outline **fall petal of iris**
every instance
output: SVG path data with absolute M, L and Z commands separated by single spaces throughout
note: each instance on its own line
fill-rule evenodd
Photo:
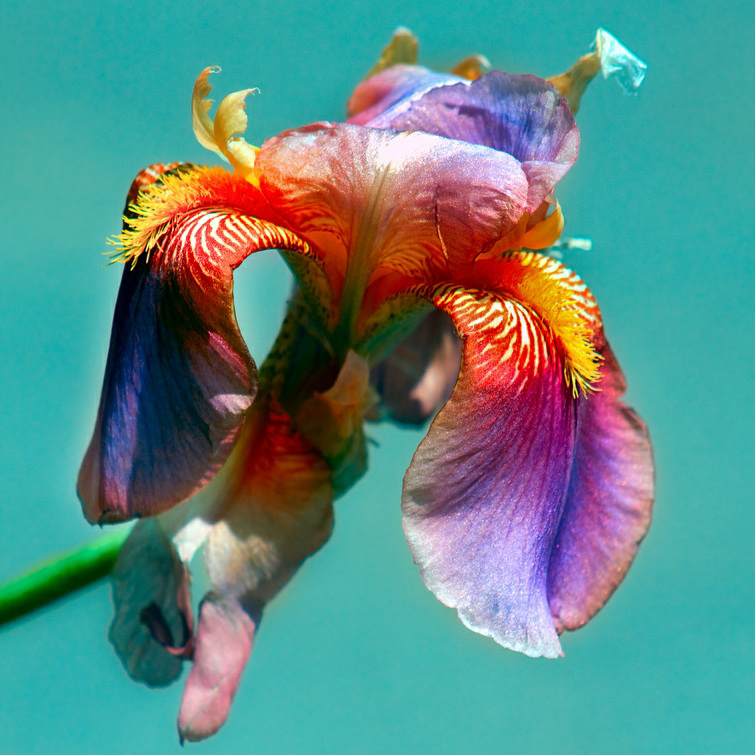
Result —
M 548 588 L 550 606 L 559 629 L 574 629 L 584 624 L 598 611 L 623 579 L 650 524 L 654 484 L 652 453 L 646 427 L 640 418 L 620 400 L 626 388 L 625 380 L 609 346 L 605 344 L 601 350 L 604 356 L 602 368 L 603 377 L 593 395 L 579 400 L 575 457 L 564 513 L 549 565 Z
M 561 651 L 547 596 L 548 564 L 563 509 L 574 445 L 575 403 L 563 380 L 564 365 L 547 327 L 540 318 L 521 304 L 493 294 L 446 287 L 433 294 L 434 304 L 450 314 L 464 342 L 461 372 L 454 393 L 434 421 L 415 455 L 404 480 L 403 505 L 405 534 L 427 585 L 444 604 L 456 608 L 462 621 L 473 630 L 494 638 L 499 644 L 534 656 L 558 657 Z
M 117 300 L 101 400 L 93 437 L 79 473 L 78 491 L 89 521 L 108 522 L 157 513 L 189 497 L 209 482 L 229 455 L 257 389 L 256 368 L 235 322 L 232 270 L 251 252 L 274 247 L 305 250 L 302 242 L 278 227 L 231 209 L 222 209 L 223 203 L 252 204 L 251 210 L 266 209 L 264 201 L 245 199 L 252 189 L 245 181 L 211 169 L 170 177 L 162 194 L 157 188 L 140 220 L 140 231 L 134 233 L 140 244 L 127 259 Z M 155 229 L 143 226 L 155 216 Z

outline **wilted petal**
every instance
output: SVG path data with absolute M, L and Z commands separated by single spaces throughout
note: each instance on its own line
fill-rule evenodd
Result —
M 533 212 L 576 160 L 579 143 L 579 132 L 567 103 L 550 84 L 532 75 L 513 75 L 494 70 L 475 81 L 435 88 L 411 102 L 404 112 L 391 115 L 383 126 L 400 130 L 419 130 L 477 144 L 485 145 L 508 153 L 521 162 L 529 184 L 527 211 Z
M 156 518 L 139 522 L 122 548 L 112 575 L 115 615 L 109 631 L 109 638 L 130 676 L 153 686 L 161 686 L 171 683 L 181 672 L 182 658 L 191 656 L 192 620 L 188 571 Z
M 603 378 L 597 385 L 597 392 L 587 398 L 580 399 L 577 414 L 577 435 L 574 464 L 563 516 L 550 561 L 548 581 L 549 602 L 558 629 L 574 629 L 584 624 L 599 610 L 624 577 L 649 526 L 654 490 L 652 453 L 646 427 L 640 418 L 620 400 L 626 387 L 622 373 L 607 343 L 602 350 L 605 360 L 602 367 Z
M 187 680 L 180 711 L 178 725 L 181 738 L 193 741 L 201 740 L 214 734 L 226 720 L 244 668 L 252 649 L 254 637 L 261 617 L 261 611 L 251 608 L 244 610 L 238 602 L 228 597 L 208 592 L 201 604 L 193 666 Z
M 431 425 L 430 431 L 417 450 L 404 480 L 403 506 L 405 534 L 427 585 L 443 603 L 456 608 L 467 627 L 494 638 L 501 645 L 532 655 L 558 656 L 561 651 L 547 599 L 548 563 L 563 509 L 574 444 L 575 402 L 563 379 L 564 364 L 549 329 L 538 316 L 520 304 L 492 294 L 445 287 L 433 295 L 434 304 L 450 314 L 464 342 L 462 366 L 456 390 Z
M 236 209 L 270 212 L 263 200 L 247 201 L 238 184 L 252 191 L 248 183 L 216 169 L 204 169 L 163 178 L 164 185 L 139 201 L 133 237 L 117 300 L 102 394 L 94 435 L 80 470 L 78 489 L 88 520 L 95 522 L 115 521 L 159 512 L 192 495 L 212 478 L 229 454 L 256 391 L 256 368 L 236 325 L 232 288 L 232 271 L 249 254 L 262 248 L 286 248 L 306 252 L 306 245 L 290 233 Z

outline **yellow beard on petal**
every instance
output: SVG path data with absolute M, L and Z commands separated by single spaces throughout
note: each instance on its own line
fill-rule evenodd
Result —
M 156 248 L 160 239 L 183 213 L 205 206 L 217 205 L 222 202 L 223 208 L 244 210 L 249 207 L 252 193 L 249 183 L 239 176 L 232 174 L 220 167 L 189 167 L 161 175 L 160 180 L 150 184 L 140 192 L 136 201 L 128 206 L 132 216 L 124 216 L 124 230 L 110 241 L 116 248 L 111 261 L 135 264 L 137 258 L 144 253 L 148 255 Z
M 503 258 L 502 283 L 515 298 L 538 314 L 552 331 L 565 357 L 564 375 L 576 398 L 580 389 L 586 396 L 600 378 L 600 357 L 593 346 L 592 335 L 596 327 L 600 326 L 600 315 L 593 297 L 581 279 L 554 259 L 534 252 L 511 252 Z

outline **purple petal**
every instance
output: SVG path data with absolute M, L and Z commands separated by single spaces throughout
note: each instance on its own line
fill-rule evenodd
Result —
M 520 304 L 488 293 L 445 287 L 433 295 L 434 304 L 450 314 L 464 343 L 462 366 L 456 388 L 417 450 L 404 480 L 403 506 L 405 534 L 427 585 L 444 604 L 457 608 L 461 620 L 472 630 L 492 637 L 501 645 L 532 655 L 558 656 L 561 650 L 547 598 L 548 565 L 565 500 L 574 442 L 575 403 L 563 379 L 563 361 L 543 320 Z
M 109 638 L 131 677 L 152 686 L 162 686 L 170 683 L 180 674 L 183 658 L 190 657 L 192 648 L 192 617 L 189 588 L 189 574 L 156 518 L 139 522 L 121 550 L 112 576 L 115 615 L 109 631 Z
M 652 452 L 646 427 L 637 415 L 620 401 L 626 386 L 622 373 L 607 343 L 604 350 L 605 360 L 601 369 L 604 376 L 598 386 L 598 392 L 579 402 L 577 440 L 574 465 L 562 521 L 550 561 L 548 581 L 549 601 L 558 629 L 574 629 L 584 624 L 599 610 L 624 577 L 649 526 L 654 490 Z
M 347 105 L 348 122 L 360 125 L 368 125 L 385 129 L 382 116 L 388 111 L 392 112 L 392 117 L 401 112 L 405 111 L 409 103 L 434 87 L 461 81 L 460 77 L 449 74 L 437 73 L 423 67 L 412 65 L 401 64 L 393 66 L 369 78 L 357 86 Z
M 376 365 L 371 372 L 371 383 L 382 399 L 381 409 L 393 420 L 401 424 L 420 425 L 444 404 L 450 396 L 457 379 L 461 357 L 461 342 L 450 319 L 442 312 L 436 309 L 427 314 L 418 328 L 405 339 L 383 360 Z
M 202 601 L 192 670 L 188 677 L 181 705 L 178 724 L 181 738 L 193 741 L 205 739 L 215 733 L 226 720 L 244 668 L 251 652 L 255 635 L 261 616 L 261 610 L 251 609 L 247 612 L 234 600 L 215 593 L 208 593 Z
M 434 88 L 412 102 L 401 112 L 389 111 L 380 121 L 383 126 L 399 130 L 417 130 L 486 146 L 508 153 L 520 161 L 529 181 L 528 210 L 533 212 L 576 160 L 579 143 L 579 132 L 567 103 L 550 84 L 534 76 L 506 74 L 500 71 L 493 71 L 474 81 Z
M 212 310 L 182 281 L 181 271 L 162 268 L 144 255 L 125 267 L 117 301 L 101 401 L 94 434 L 79 475 L 79 492 L 89 521 L 116 521 L 159 511 L 185 499 L 205 485 L 225 461 L 256 392 L 256 369 L 236 326 L 232 303 L 230 267 L 215 283 L 219 291 L 207 286 L 206 297 L 218 299 Z

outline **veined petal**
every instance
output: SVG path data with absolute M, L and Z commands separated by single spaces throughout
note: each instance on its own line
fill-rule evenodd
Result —
M 258 157 L 261 190 L 289 227 L 322 251 L 337 298 L 340 292 L 342 308 L 355 307 L 364 319 L 393 292 L 422 281 L 444 279 L 452 272 L 469 267 L 477 255 L 514 227 L 521 217 L 528 190 L 526 177 L 515 159 L 499 151 L 418 132 L 395 133 L 349 125 L 317 124 L 304 129 L 288 132 L 265 143 Z
M 499 644 L 533 656 L 557 657 L 561 652 L 547 597 L 548 564 L 564 506 L 574 445 L 575 403 L 563 378 L 563 360 L 545 323 L 523 304 L 481 291 L 466 291 L 449 285 L 434 292 L 432 302 L 450 315 L 464 343 L 461 372 L 454 393 L 433 422 L 427 436 L 420 445 L 405 476 L 403 497 L 404 529 L 415 560 L 419 565 L 426 584 L 444 604 L 457 608 L 461 620 L 472 630 L 494 638 Z
M 249 254 L 260 249 L 287 248 L 309 254 L 306 244 L 289 232 L 258 217 L 273 214 L 248 183 L 217 169 L 202 169 L 165 177 L 141 196 L 124 236 L 126 264 L 118 297 L 100 405 L 94 434 L 79 474 L 78 490 L 87 518 L 93 522 L 111 522 L 159 512 L 191 496 L 212 478 L 229 454 L 256 393 L 256 368 L 236 325 L 232 289 L 232 272 Z
M 247 602 L 262 606 L 280 590 L 304 560 L 322 545 L 329 537 L 332 525 L 332 492 L 330 467 L 314 447 L 297 429 L 289 416 L 273 398 L 261 398 L 253 410 L 229 465 L 233 473 L 226 490 L 224 514 L 211 533 L 204 551 L 210 578 L 217 592 Z
M 579 399 L 575 456 L 564 513 L 549 564 L 548 588 L 549 602 L 558 630 L 578 628 L 588 621 L 603 605 L 623 579 L 649 526 L 654 492 L 654 480 L 652 452 L 646 427 L 640 418 L 620 400 L 626 389 L 626 383 L 614 355 L 601 336 L 603 357 L 602 377 L 593 396 Z
M 576 160 L 579 144 L 579 132 L 566 101 L 550 83 L 531 75 L 514 75 L 493 71 L 474 81 L 434 88 L 412 101 L 403 112 L 393 113 L 388 121 L 388 112 L 381 123 L 385 127 L 400 130 L 419 130 L 477 144 L 481 144 L 506 152 L 520 161 L 529 183 L 527 212 L 534 211 Z

